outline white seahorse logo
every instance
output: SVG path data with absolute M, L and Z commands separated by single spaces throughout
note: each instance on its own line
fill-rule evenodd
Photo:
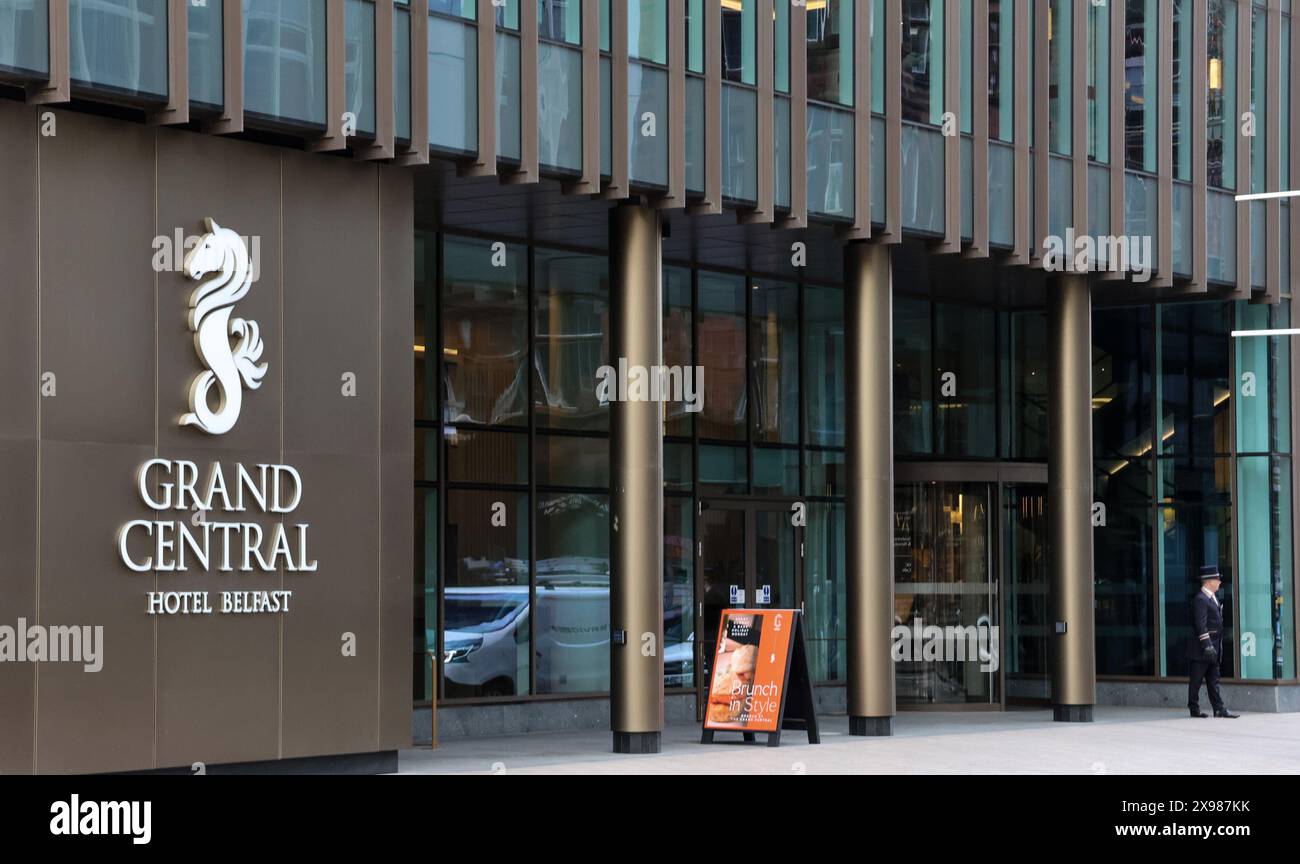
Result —
M 268 368 L 268 363 L 258 364 L 264 350 L 258 323 L 232 316 L 233 306 L 248 294 L 252 280 L 248 251 L 242 238 L 233 231 L 221 227 L 210 217 L 205 222 L 206 232 L 185 258 L 184 269 L 189 279 L 200 280 L 207 274 L 216 273 L 216 277 L 202 283 L 194 291 L 190 300 L 189 324 L 199 359 L 208 368 L 194 379 L 189 392 L 189 411 L 180 418 L 180 426 L 194 426 L 211 435 L 223 434 L 233 429 L 241 410 L 243 388 L 258 390 Z M 213 387 L 217 389 L 217 408 L 212 407 Z M 232 337 L 239 339 L 232 346 Z

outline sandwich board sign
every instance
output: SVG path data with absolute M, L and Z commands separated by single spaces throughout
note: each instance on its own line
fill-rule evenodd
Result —
M 754 742 L 756 733 L 767 733 L 767 746 L 779 746 L 782 729 L 806 731 L 810 743 L 819 743 L 815 706 L 800 610 L 744 609 L 723 610 L 709 685 L 702 740 L 704 744 L 713 743 L 716 732 L 740 732 L 745 742 Z

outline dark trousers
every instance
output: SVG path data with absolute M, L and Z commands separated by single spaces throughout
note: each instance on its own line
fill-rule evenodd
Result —
M 1220 663 L 1200 660 L 1189 660 L 1189 675 L 1188 706 L 1190 710 L 1195 711 L 1199 710 L 1199 691 L 1204 680 L 1211 704 L 1215 710 L 1221 710 L 1224 705 L 1220 690 Z

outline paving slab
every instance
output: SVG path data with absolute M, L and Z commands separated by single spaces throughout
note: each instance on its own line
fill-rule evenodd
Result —
M 810 745 L 801 733 L 785 732 L 780 748 L 735 743 L 699 744 L 700 727 L 680 725 L 665 729 L 661 754 L 630 756 L 612 754 L 610 732 L 562 732 L 457 740 L 435 749 L 411 749 L 399 754 L 402 774 L 1201 774 L 1300 774 L 1300 714 L 1245 714 L 1239 719 L 1194 719 L 1166 709 L 1097 707 L 1093 724 L 1054 723 L 1048 710 L 902 712 L 895 719 L 895 735 L 887 738 L 856 738 L 849 736 L 846 716 L 820 717 L 822 744 Z

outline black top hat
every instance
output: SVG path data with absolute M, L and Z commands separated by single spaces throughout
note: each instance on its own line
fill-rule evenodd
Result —
M 1203 582 L 1212 579 L 1223 581 L 1217 565 L 1207 565 L 1200 568 L 1200 580 Z

